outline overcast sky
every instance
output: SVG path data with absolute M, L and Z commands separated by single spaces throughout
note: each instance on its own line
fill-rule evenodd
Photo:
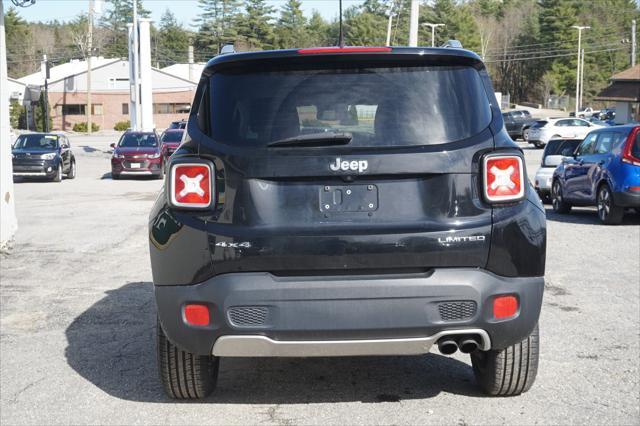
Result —
M 72 19 L 80 13 L 87 13 L 89 0 L 36 0 L 35 5 L 20 9 L 20 15 L 28 21 L 47 21 L 56 19 L 62 21 L 66 21 Z M 164 11 L 168 8 L 176 15 L 177 19 L 186 26 L 190 26 L 200 10 L 197 6 L 197 0 L 143 0 L 144 7 L 152 12 L 152 20 L 158 22 Z M 330 20 L 338 17 L 338 0 L 302 0 L 302 8 L 306 16 L 310 16 L 314 9 L 319 11 L 325 19 Z M 355 4 L 360 4 L 364 0 L 343 0 L 343 8 L 345 9 Z M 266 2 L 278 9 L 284 4 L 286 0 L 270 0 Z M 12 5 L 9 0 L 0 0 L 4 2 L 5 9 Z

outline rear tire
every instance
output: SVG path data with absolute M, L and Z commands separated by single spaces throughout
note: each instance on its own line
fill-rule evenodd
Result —
M 561 183 L 557 180 L 554 181 L 552 186 L 551 197 L 552 205 L 554 212 L 562 214 L 566 214 L 571 211 L 572 205 L 564 200 Z
M 518 395 L 529 390 L 535 381 L 539 359 L 539 335 L 538 324 L 528 337 L 521 341 L 502 350 L 476 351 L 471 354 L 471 358 L 474 374 L 478 383 L 487 394 L 494 396 L 511 396 Z
M 118 180 L 120 179 L 120 175 L 119 174 L 115 174 L 112 172 L 111 174 L 112 180 Z
M 609 225 L 616 225 L 621 223 L 624 215 L 624 208 L 616 205 L 615 206 L 612 192 L 607 184 L 604 184 L 599 187 L 597 195 L 597 204 L 598 216 L 602 223 Z
M 219 367 L 219 358 L 212 356 L 201 356 L 182 350 L 168 340 L 158 319 L 157 326 L 157 352 L 160 377 L 165 393 L 172 399 L 199 399 L 204 398 L 212 393 L 216 385 Z
M 523 130 L 522 137 L 525 142 L 529 141 L 528 140 L 529 130 L 529 128 L 527 128 Z

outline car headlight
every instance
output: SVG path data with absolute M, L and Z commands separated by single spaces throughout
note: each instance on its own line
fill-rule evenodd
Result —
M 124 155 L 123 154 L 115 153 L 113 155 L 114 158 L 124 158 Z
M 155 159 L 159 158 L 161 154 L 159 153 L 161 152 L 158 152 L 154 154 L 149 154 L 148 153 L 147 158 L 151 159 Z
M 55 158 L 57 154 L 55 153 L 48 153 L 46 154 L 42 154 L 40 158 L 46 160 L 51 160 Z

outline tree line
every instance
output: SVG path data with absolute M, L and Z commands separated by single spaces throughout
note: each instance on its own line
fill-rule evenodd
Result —
M 575 95 L 577 54 L 577 32 L 571 25 L 587 25 L 592 27 L 583 33 L 583 46 L 585 50 L 585 103 L 589 103 L 607 83 L 610 76 L 630 66 L 631 19 L 640 20 L 640 8 L 636 0 L 432 0 L 422 2 L 420 9 L 419 45 L 431 46 L 431 31 L 424 23 L 445 24 L 437 29 L 435 44 L 440 45 L 449 39 L 459 39 L 465 47 L 478 53 L 487 64 L 495 89 L 511 96 L 511 101 L 544 103 L 550 95 Z M 277 10 L 264 0 L 199 0 L 199 14 L 190 27 L 179 22 L 168 8 L 157 23 L 152 24 L 152 65 L 160 67 L 186 62 L 189 44 L 195 46 L 195 61 L 201 62 L 215 56 L 225 44 L 233 44 L 241 51 L 334 45 L 339 41 L 338 19 L 326 20 L 315 10 L 309 17 L 303 14 L 300 0 L 288 0 Z M 53 63 L 61 63 L 73 58 L 84 58 L 90 53 L 107 57 L 127 57 L 126 24 L 132 20 L 133 0 L 107 0 L 107 8 L 95 25 L 93 52 L 86 51 L 87 16 L 82 14 L 67 22 L 56 21 L 28 23 L 11 7 L 5 15 L 9 74 L 15 78 L 39 70 L 42 54 L 47 54 Z M 390 45 L 407 45 L 408 37 L 410 0 L 366 0 L 345 10 L 343 16 L 344 40 L 346 45 L 368 46 L 385 44 L 390 14 L 392 18 Z M 136 0 L 139 16 L 150 17 L 143 0 Z

